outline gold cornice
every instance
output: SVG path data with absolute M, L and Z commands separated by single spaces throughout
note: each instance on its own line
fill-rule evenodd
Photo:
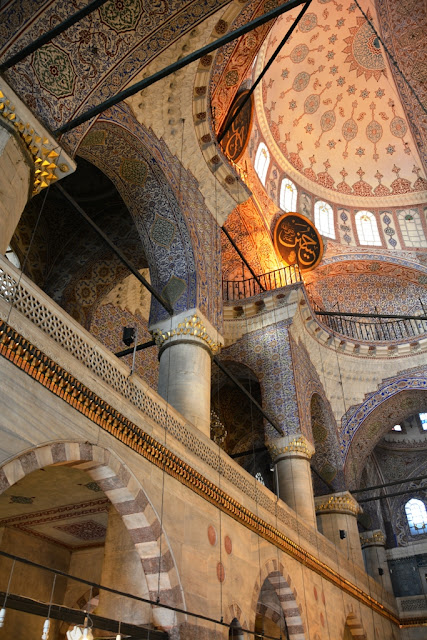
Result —
M 360 534 L 360 539 L 362 547 L 371 546 L 385 546 L 386 540 L 384 533 L 380 530 L 376 530 L 372 532 L 368 532 Z
M 328 513 L 345 513 L 356 516 L 360 513 L 362 513 L 362 509 L 357 502 L 349 492 L 343 492 L 330 495 L 331 496 L 323 496 L 315 499 L 315 508 L 317 514 Z
M 161 348 L 175 337 L 176 343 L 180 337 L 187 337 L 189 336 L 200 339 L 211 351 L 214 355 L 220 351 L 221 344 L 213 340 L 209 335 L 208 331 L 198 315 L 193 315 L 183 319 L 174 329 L 168 330 L 163 330 L 159 328 L 154 329 L 152 334 L 157 346 Z
M 311 460 L 311 458 L 315 451 L 314 446 L 302 435 L 293 435 L 280 437 L 270 440 L 267 444 L 268 448 L 273 459 L 275 461 L 283 457 L 291 455 L 297 455 Z
M 276 528 L 249 510 L 136 425 L 89 389 L 28 341 L 5 322 L 0 322 L 0 354 L 49 390 L 114 437 L 205 499 L 247 528 L 251 530 L 336 586 L 363 603 L 395 624 L 401 623 L 394 613 L 350 581 L 298 545 Z

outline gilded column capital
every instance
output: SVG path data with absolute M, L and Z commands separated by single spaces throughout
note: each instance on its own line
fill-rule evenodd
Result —
M 14 129 L 24 145 L 28 150 L 34 164 L 34 178 L 32 195 L 35 195 L 51 184 L 75 171 L 77 165 L 54 138 L 50 132 L 38 121 L 34 115 L 9 86 L 4 78 L 0 77 L 0 125 L 3 120 L 8 127 Z
M 381 530 L 375 530 L 369 531 L 360 534 L 360 539 L 362 548 L 370 546 L 385 546 L 386 541 L 386 537 Z
M 316 514 L 331 513 L 342 513 L 356 516 L 363 511 L 359 504 L 349 492 L 345 491 L 346 492 L 338 492 L 330 495 L 315 497 L 315 504 Z
M 160 322 L 150 328 L 153 338 L 160 349 L 163 349 L 170 345 L 180 342 L 189 341 L 197 343 L 209 350 L 212 355 L 216 355 L 220 350 L 223 343 L 223 338 L 197 309 L 193 309 L 182 313 L 172 317 L 168 320 Z
M 293 434 L 276 438 L 275 438 L 267 442 L 267 446 L 269 450 L 274 462 L 287 457 L 302 457 L 310 460 L 315 451 L 314 445 L 302 434 Z

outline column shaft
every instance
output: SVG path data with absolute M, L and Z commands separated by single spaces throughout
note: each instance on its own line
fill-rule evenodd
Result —
M 195 342 L 185 341 L 171 342 L 161 353 L 160 360 L 158 393 L 166 400 L 190 422 L 203 432 L 206 436 L 210 438 L 210 398 L 211 358 L 209 352 L 204 346 Z

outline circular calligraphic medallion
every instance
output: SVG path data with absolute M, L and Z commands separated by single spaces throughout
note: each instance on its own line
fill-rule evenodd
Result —
M 231 107 L 219 135 L 225 130 L 225 134 L 220 143 L 222 150 L 227 157 L 234 162 L 238 162 L 245 150 L 249 140 L 251 131 L 253 116 L 253 98 L 252 93 L 248 99 L 248 89 L 238 95 Z
M 280 217 L 277 222 L 274 231 L 274 245 L 279 258 L 288 265 L 293 265 L 297 264 L 302 272 L 306 272 L 315 268 L 321 260 L 323 255 L 323 242 L 320 235 L 311 221 L 301 214 L 294 212 L 288 212 Z

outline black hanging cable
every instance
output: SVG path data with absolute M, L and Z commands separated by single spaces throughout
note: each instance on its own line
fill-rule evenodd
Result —
M 180 59 L 165 68 L 142 80 L 134 84 L 98 105 L 87 110 L 87 111 L 61 126 L 53 133 L 57 135 L 65 133 L 86 122 L 107 109 L 132 96 L 162 79 L 209 54 L 221 47 L 244 35 L 270 21 L 304 3 L 308 0 L 290 0 L 231 32 L 226 34 L 215 41 Z
M 297 27 L 300 21 L 308 9 L 312 1 L 313 0 L 307 0 L 305 5 L 275 50 L 264 68 L 239 106 L 233 114 L 223 131 L 218 136 L 217 141 L 220 143 L 240 113 L 268 71 L 283 47 L 290 38 Z
M 52 29 L 48 31 L 17 53 L 13 55 L 4 62 L 0 64 L 0 73 L 3 73 L 11 67 L 15 65 L 44 45 L 46 44 L 76 23 L 107 2 L 109 0 L 95 0 L 72 15 Z

